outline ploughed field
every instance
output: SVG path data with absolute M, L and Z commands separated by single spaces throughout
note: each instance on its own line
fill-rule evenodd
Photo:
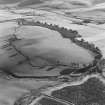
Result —
M 89 65 L 94 59 L 93 53 L 90 51 L 79 46 L 74 43 L 69 39 L 65 38 L 63 38 L 59 32 L 42 27 L 38 26 L 22 26 L 17 28 L 15 33 L 17 38 L 17 40 L 12 41 L 10 45 L 9 46 L 7 42 L 7 48 L 6 46 L 3 50 L 3 53 L 0 54 L 0 59 L 2 59 L 1 63 L 0 61 L 1 68 L 3 68 L 7 70 L 7 71 L 9 70 L 19 75 L 41 76 L 54 76 L 59 75 L 59 72 L 64 68 L 63 66 L 57 67 L 51 70 L 45 70 L 53 66 L 58 62 L 62 65 L 67 65 L 67 66 L 74 62 L 82 65 L 83 64 Z M 5 40 L 6 38 L 7 37 L 12 37 L 12 35 L 5 36 Z M 5 46 L 5 41 L 4 44 Z
M 27 105 L 25 104 L 32 105 L 104 105 L 105 103 L 105 86 L 103 80 L 97 77 L 91 77 L 89 78 L 85 81 L 82 83 L 75 84 L 69 83 L 64 85 L 64 84 L 58 86 L 58 88 L 53 88 L 55 87 L 49 88 L 50 89 L 44 91 L 44 89 L 42 92 L 38 97 L 37 94 L 36 90 L 33 90 L 33 94 L 31 91 L 28 95 L 26 94 L 20 98 L 15 102 L 15 105 Z M 31 97 L 35 97 L 36 98 L 31 98 Z
M 98 78 L 94 77 L 92 77 L 82 84 L 75 85 L 62 87 L 63 88 L 53 91 L 52 90 L 51 97 L 49 94 L 48 96 L 46 95 L 38 100 L 37 103 L 40 103 L 40 105 L 63 105 L 61 104 L 66 105 L 104 105 L 105 103 L 105 86 L 102 81 Z M 36 103 L 35 105 L 37 105 Z
M 105 103 L 105 86 L 102 81 L 97 78 L 94 77 L 87 80 L 87 81 L 82 84 L 78 85 L 70 86 L 63 87 L 62 89 L 56 90 L 52 92 L 52 96 L 57 98 L 60 99 L 58 98 L 74 103 L 76 105 L 104 105 Z

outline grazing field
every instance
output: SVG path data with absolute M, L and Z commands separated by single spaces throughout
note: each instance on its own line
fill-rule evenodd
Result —
M 11 63 L 10 62 L 10 66 L 12 62 L 19 62 L 15 60 L 20 57 L 21 61 L 22 56 L 25 55 L 23 56 L 28 56 L 32 62 L 33 65 L 36 66 L 53 65 L 55 65 L 58 60 L 61 64 L 71 65 L 70 64 L 74 62 L 76 63 L 83 64 L 88 64 L 92 62 L 94 58 L 91 51 L 85 49 L 76 45 L 77 44 L 72 43 L 71 40 L 64 38 L 58 32 L 41 27 L 37 26 L 23 26 L 19 28 L 18 28 L 16 33 L 15 33 L 20 40 L 15 41 L 13 44 L 20 52 L 21 53 L 17 55 L 17 57 L 13 57 Z M 25 75 L 32 75 L 43 76 L 48 75 L 50 76 L 55 75 L 59 75 L 59 72 L 64 68 L 59 68 L 57 67 L 54 69 L 50 71 L 46 71 L 47 68 L 38 69 L 30 66 L 27 62 L 25 62 L 19 66 L 13 66 L 12 71 L 18 73 L 16 74 Z M 24 61 L 24 57 L 23 58 Z M 25 72 L 24 70 L 25 68 Z M 8 65 L 9 67 L 9 64 Z
M 3 40 L 7 39 L 7 37 L 11 37 L 12 34 L 16 34 L 17 38 L 19 38 L 19 40 L 15 40 L 9 48 L 0 49 L 0 67 L 4 67 L 7 69 L 5 70 L 10 70 L 18 75 L 23 76 L 28 76 L 26 75 L 35 76 L 57 76 L 62 69 L 65 69 L 62 67 L 56 67 L 51 70 L 46 70 L 50 67 L 45 65 L 55 65 L 58 60 L 61 64 L 65 64 L 68 65 L 73 62 L 87 65 L 93 61 L 93 53 L 90 51 L 78 46 L 79 45 L 73 44 L 71 40 L 63 38 L 60 33 L 43 27 L 35 26 L 19 26 L 13 20 L 11 21 L 6 21 L 4 20 L 11 19 L 15 19 L 21 17 L 29 17 L 24 15 L 19 14 L 19 11 L 17 14 L 9 12 L 7 9 L 7 11 L 1 10 L 0 13 L 0 48 L 5 44 Z M 104 26 L 95 25 L 91 24 L 83 25 L 74 24 L 76 20 L 80 22 L 82 20 L 74 18 L 70 18 L 60 14 L 59 13 L 63 13 L 62 12 L 61 10 L 58 14 L 55 13 L 48 12 L 36 10 L 36 13 L 33 8 L 31 11 L 29 10 L 29 14 L 36 15 L 40 15 L 38 16 L 32 16 L 30 17 L 34 17 L 33 20 L 46 21 L 48 23 L 57 24 L 60 26 L 66 27 L 69 29 L 77 30 L 79 33 L 83 38 L 85 40 L 89 41 L 89 43 L 93 43 L 99 47 L 101 49 L 104 56 L 105 58 L 105 43 L 104 45 L 105 40 L 104 35 L 105 31 Z M 76 102 L 76 105 L 89 105 L 98 105 L 98 102 L 100 105 L 104 105 L 105 101 L 104 102 L 105 96 L 104 91 L 102 83 L 98 82 L 98 79 L 90 79 L 86 82 L 85 76 L 84 78 L 85 82 L 80 85 L 79 85 L 75 83 L 81 80 L 82 79 L 78 77 L 78 79 L 74 77 L 75 78 L 70 78 L 71 83 L 67 83 L 69 85 L 64 88 L 54 91 L 55 93 L 58 92 L 56 96 L 56 97 L 63 98 L 68 101 Z M 62 82 L 58 81 L 55 82 L 47 80 L 48 79 L 42 81 L 42 78 L 41 80 L 29 79 L 19 79 L 11 78 L 13 79 L 8 78 L 7 80 L 7 75 L 5 75 L 0 72 L 0 105 L 14 105 L 14 102 L 24 94 L 34 89 L 35 90 L 43 87 L 47 88 L 47 86 L 54 86 L 53 89 L 55 89 L 57 84 L 60 84 L 60 87 L 63 87 L 66 83 L 62 84 Z M 49 101 L 53 103 L 55 101 L 54 100 L 43 99 L 42 101 L 44 105 L 45 103 Z M 44 68 L 37 68 L 34 66 L 41 66 Z M 23 13 L 25 12 L 25 9 L 22 9 Z M 73 83 L 74 85 L 72 86 L 72 80 L 74 80 Z M 22 5 L 26 5 L 27 5 L 27 1 L 26 4 L 23 3 Z M 2 68 L 0 71 L 3 70 Z M 57 104 L 56 101 L 55 105 Z
M 93 59 L 92 55 L 90 54 L 92 53 L 87 50 L 82 48 L 71 42 L 71 40 L 62 38 L 63 37 L 59 34 L 61 33 L 55 32 L 57 31 L 49 30 L 49 29 L 36 26 L 24 26 L 19 28 L 16 34 L 21 38 L 25 38 L 22 41 L 16 42 L 16 46 L 21 49 L 21 50 L 27 54 L 31 53 L 32 56 L 37 56 L 41 55 L 45 57 L 49 57 L 49 59 L 51 55 L 52 56 L 51 58 L 59 59 L 63 60 L 60 62 L 67 62 L 65 63 L 69 62 L 68 63 L 72 62 L 83 63 L 90 63 Z M 31 52 L 31 49 L 32 49 L 34 53 Z M 39 52 L 36 51 L 38 50 Z M 30 43 L 31 41 L 31 45 Z M 30 50 L 28 50 L 29 48 Z M 28 40 L 25 40 L 26 39 Z
M 6 28 L 1 34 L 4 32 L 5 40 L 9 33 L 10 37 L 14 32 L 20 40 L 17 40 L 13 42 L 13 46 L 15 46 L 15 48 L 13 47 L 11 51 L 7 51 L 5 48 L 3 51 L 3 53 L 1 53 L 0 59 L 2 59 L 1 65 L 4 66 L 6 65 L 6 69 L 10 67 L 12 71 L 18 73 L 16 74 L 25 75 L 38 75 L 36 76 L 44 75 L 42 76 L 48 75 L 52 76 L 53 75 L 59 75 L 59 73 L 61 70 L 61 68 L 57 68 L 57 67 L 51 71 L 46 71 L 47 68 L 44 68 L 40 69 L 32 67 L 26 62 L 20 65 L 16 65 L 19 61 L 23 61 L 27 58 L 24 57 L 26 56 L 31 59 L 33 65 L 35 66 L 54 65 L 58 61 L 62 64 L 70 65 L 73 62 L 81 64 L 86 64 L 86 65 L 92 62 L 94 58 L 92 52 L 81 47 L 80 47 L 74 43 L 69 39 L 65 38 L 63 38 L 59 32 L 48 29 L 43 27 L 35 26 L 23 26 L 15 28 L 12 27 L 16 27 L 16 24 L 14 23 L 7 23 L 4 25 L 9 24 L 12 26 Z M 16 56 L 10 57 L 11 56 L 16 53 L 17 53 Z M 5 51 L 5 55 L 3 54 Z M 25 68 L 25 72 L 24 70 Z M 11 49 L 11 46 L 10 47 Z
M 41 87 L 46 86 L 50 84 L 54 84 L 54 82 L 46 81 L 37 81 L 33 79 L 28 80 L 30 79 L 28 79 L 24 80 L 26 79 L 22 79 L 18 80 L 20 79 L 16 80 L 18 79 L 13 79 L 7 80 L 4 78 L 5 79 L 1 78 L 0 79 L 0 105 L 14 105 L 14 102 L 20 97 L 24 94 L 29 92 L 30 90 L 37 89 Z

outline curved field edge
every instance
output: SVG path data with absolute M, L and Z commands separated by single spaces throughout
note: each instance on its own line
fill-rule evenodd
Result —
M 100 49 L 92 43 L 90 43 L 84 40 L 80 34 L 75 30 L 69 29 L 63 27 L 59 27 L 58 25 L 47 24 L 46 22 L 44 23 L 43 23 L 39 21 L 34 22 L 32 21 L 28 21 L 24 19 L 18 19 L 17 21 L 18 25 L 21 25 L 19 26 L 24 25 L 39 26 L 47 28 L 58 32 L 62 35 L 63 38 L 67 38 L 71 40 L 71 41 L 79 46 L 84 48 L 85 49 L 90 50 L 92 53 L 93 51 L 93 53 L 95 57 L 94 56 L 94 60 L 91 65 L 90 63 L 88 66 L 88 67 L 91 66 L 95 66 L 98 62 L 99 64 L 99 62 L 102 58 L 103 56 Z
M 71 41 L 79 46 L 91 51 L 92 52 L 93 52 L 95 56 L 94 58 L 95 58 L 93 62 L 87 66 L 85 65 L 84 64 L 84 68 L 79 68 L 75 71 L 72 72 L 73 75 L 77 74 L 82 72 L 83 73 L 87 73 L 85 72 L 89 73 L 90 71 L 93 72 L 97 72 L 95 71 L 101 72 L 101 69 L 99 64 L 101 59 L 102 59 L 102 55 L 100 49 L 93 44 L 90 44 L 83 39 L 82 40 L 81 35 L 79 35 L 77 31 L 73 30 L 69 29 L 71 30 L 69 30 L 63 27 L 58 27 L 60 26 L 50 24 L 50 25 L 46 23 L 42 23 L 38 21 L 36 22 L 31 22 L 24 19 L 20 19 L 17 21 L 19 26 L 26 25 L 35 26 L 39 26 L 44 27 L 49 29 L 54 30 L 58 32 L 62 35 L 63 38 L 69 38 Z M 33 77 L 35 76 L 30 77 L 32 76 L 20 76 L 13 74 L 14 77 L 21 78 L 47 78 L 51 76 Z M 81 40 L 78 40 L 78 38 L 81 38 Z

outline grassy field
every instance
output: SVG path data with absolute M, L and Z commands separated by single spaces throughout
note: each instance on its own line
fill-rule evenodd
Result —
M 58 60 L 62 63 L 66 64 L 70 64 L 72 62 L 83 63 L 87 64 L 91 62 L 92 62 L 93 58 L 92 53 L 89 51 L 80 47 L 73 43 L 69 40 L 61 37 L 60 33 L 45 28 L 33 26 L 23 26 L 17 29 L 18 38 L 22 39 L 23 40 L 16 41 L 13 43 L 18 50 L 22 52 L 25 55 L 32 59 L 32 64 L 42 66 L 45 64 L 53 64 Z M 36 10 L 35 11 L 35 15 L 41 15 L 39 16 L 34 16 L 33 20 L 45 21 L 48 23 L 57 24 L 60 26 L 66 27 L 69 29 L 77 30 L 82 36 L 83 38 L 91 43 L 93 43 L 99 47 L 102 51 L 104 58 L 105 56 L 105 34 L 105 28 L 104 30 L 105 25 L 97 25 L 93 26 L 93 24 L 88 24 L 89 26 L 74 24 L 72 24 L 72 21 L 83 21 L 78 19 L 67 17 L 63 16 L 65 15 L 56 14 L 57 12 L 54 13 Z M 57 83 L 49 81 L 43 81 L 32 79 L 7 79 L 2 77 L 6 77 L 4 74 L 0 73 L 0 105 L 13 105 L 14 102 L 25 93 L 29 92 L 32 89 L 37 89 L 44 86 L 50 85 L 57 84 Z M 9 66 L 13 66 L 12 71 L 19 75 L 43 76 L 47 75 L 51 76 L 58 75 L 62 68 L 56 68 L 50 71 L 46 71 L 47 67 L 43 69 L 36 69 L 33 67 L 29 66 L 28 62 L 24 62 L 24 63 L 18 66 L 15 65 L 19 62 L 18 61 L 25 59 L 24 58 L 21 54 L 11 58 L 8 57 L 15 52 L 13 48 L 9 53 L 7 50 L 0 49 L 0 66 L 5 66 L 5 63 L 9 68 Z M 105 93 L 102 94 L 102 88 L 100 87 L 104 87 L 99 83 L 98 84 L 98 80 L 94 80 L 91 82 L 92 81 L 85 82 L 82 86 L 82 92 L 80 86 L 75 81 L 73 82 L 74 86 L 72 86 L 72 83 L 68 84 L 68 91 L 70 92 L 69 96 L 67 90 L 62 92 L 63 96 L 66 94 L 71 98 L 71 94 L 73 96 L 72 98 L 73 102 L 75 98 L 77 99 L 78 97 L 85 100 L 85 97 L 83 97 L 84 93 L 90 98 L 96 94 L 101 97 Z M 17 26 L 16 22 L 1 22 L 10 19 L 14 19 L 22 17 L 24 18 L 29 16 L 22 15 L 18 13 L 20 12 L 17 9 L 17 14 L 14 13 L 14 14 L 6 10 L 0 10 L 0 48 L 4 43 L 4 41 L 5 37 L 15 32 L 14 27 L 18 27 Z M 23 6 L 29 4 L 31 5 L 33 1 L 33 5 L 35 3 L 40 3 L 40 0 L 32 0 L 26 0 L 26 2 L 21 2 L 23 3 L 19 6 Z M 29 9 L 22 9 L 23 13 L 27 11 L 33 14 L 33 10 Z M 64 2 L 67 3 L 68 7 L 66 8 L 72 8 L 68 3 L 64 1 L 63 4 L 62 6 L 66 6 Z M 18 0 L 8 0 L 9 3 L 17 1 Z M 0 3 L 6 3 L 7 1 L 7 0 L 2 0 Z M 103 12 L 99 13 L 98 14 L 104 16 Z M 96 14 L 92 12 L 91 14 L 89 13 L 86 15 Z M 40 56 L 45 59 L 43 59 L 37 58 Z M 58 10 L 59 13 L 62 13 L 63 11 Z M 104 8 L 105 6 L 100 5 L 100 7 Z M 50 3 L 48 2 L 52 7 L 51 0 Z M 56 88 L 56 86 L 52 88 L 52 90 Z M 88 2 L 89 1 L 85 1 L 81 0 L 84 2 Z M 85 11 L 84 10 L 86 9 L 82 8 L 84 9 L 79 9 Z M 65 86 L 66 83 L 62 85 Z M 77 9 L 78 12 L 80 10 L 78 9 Z M 63 86 L 61 85 L 60 85 L 61 88 Z M 47 59 L 47 61 L 43 60 Z M 98 98 L 96 98 L 97 100 L 98 102 Z M 86 103 L 82 104 L 85 105 Z M 96 90 L 98 91 L 93 91 Z
M 28 56 L 31 60 L 33 65 L 38 66 L 49 65 L 55 65 L 58 60 L 61 64 L 64 64 L 69 65 L 74 62 L 77 63 L 84 64 L 88 64 L 92 62 L 93 60 L 93 56 L 91 52 L 83 48 L 78 46 L 75 44 L 70 41 L 72 40 L 62 38 L 62 36 L 58 32 L 44 28 L 36 26 L 23 26 L 19 28 L 18 27 L 17 34 L 16 32 L 18 38 L 19 38 L 23 40 L 18 40 L 13 43 L 16 48 L 21 52 L 20 55 L 19 54 L 15 57 L 14 56 L 10 62 L 10 66 L 12 62 L 18 62 L 17 58 L 21 60 L 23 59 L 21 59 L 24 54 L 24 56 Z M 47 66 L 45 68 L 39 69 L 32 67 L 26 62 L 25 62 L 19 66 L 13 66 L 12 71 L 18 73 L 16 74 L 25 75 L 32 75 L 43 76 L 47 75 L 51 76 L 55 75 L 59 75 L 59 72 L 63 69 L 62 67 L 60 68 L 56 67 L 56 68 L 50 71 L 46 71 L 46 69 L 49 67 Z M 22 55 L 20 57 L 21 53 Z M 9 54 L 11 53 L 10 51 Z M 9 64 L 7 64 L 8 65 L 9 67 Z M 24 70 L 25 68 L 25 72 Z M 4 62 L 5 64 L 5 61 Z
M 16 46 L 21 49 L 21 50 L 27 54 L 29 54 L 33 56 L 39 56 L 41 55 L 45 57 L 45 56 L 51 58 L 49 57 L 53 58 L 54 56 L 54 59 L 59 59 L 63 61 L 61 62 L 71 63 L 69 62 L 86 63 L 90 63 L 93 59 L 92 55 L 90 54 L 92 53 L 87 50 L 82 48 L 71 42 L 71 40 L 62 38 L 63 37 L 59 34 L 61 33 L 55 32 L 57 31 L 49 30 L 49 29 L 36 26 L 24 26 L 19 29 L 18 29 L 17 33 L 20 38 L 25 38 L 22 41 L 16 42 Z M 29 39 L 30 40 L 25 40 L 25 39 Z M 31 44 L 29 43 L 32 42 Z M 36 51 L 38 50 L 39 52 Z M 33 53 L 32 51 L 33 49 Z M 29 49 L 31 50 L 28 50 Z

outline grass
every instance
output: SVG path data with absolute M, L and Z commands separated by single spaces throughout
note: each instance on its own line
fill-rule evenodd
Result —
M 84 64 L 88 64 L 92 62 L 93 61 L 93 57 L 91 53 L 91 51 L 85 49 L 71 42 L 71 40 L 62 37 L 61 34 L 55 31 L 45 28 L 37 26 L 21 26 L 17 31 L 17 37 L 22 40 L 17 40 L 12 43 L 14 47 L 15 52 L 17 52 L 15 57 L 12 52 L 9 52 L 9 55 L 12 55 L 12 60 L 10 57 L 10 63 L 8 63 L 5 57 L 4 60 L 2 55 L 1 53 L 2 62 L 3 60 L 2 64 L 5 68 L 5 61 L 9 68 L 10 66 L 9 70 L 13 70 L 11 71 L 21 76 L 23 75 L 35 76 L 47 76 L 45 75 L 51 76 L 55 76 L 59 75 L 59 72 L 64 68 L 56 66 L 54 67 L 56 68 L 50 67 L 53 70 L 49 70 L 49 67 L 48 65 L 57 65 L 55 64 L 59 61 L 61 65 L 69 65 L 74 62 L 77 63 Z M 19 57 L 23 62 L 20 66 L 19 64 L 21 63 L 18 63 Z M 44 67 L 40 69 L 39 69 L 34 66 Z M 22 56 L 27 59 L 28 60 L 22 60 Z M 17 61 L 18 65 L 14 64 L 16 63 Z M 48 70 L 48 71 L 46 70 L 47 68 Z M 29 60 L 31 61 L 26 61 Z M 17 59 L 18 57 L 18 61 Z M 14 62 L 15 60 L 15 63 Z
M 37 26 L 24 26 L 22 27 L 21 27 L 17 33 L 19 37 L 24 38 L 23 40 L 18 42 L 16 42 L 16 46 L 22 50 L 20 51 L 22 51 L 28 55 L 36 56 L 38 55 L 46 57 L 49 59 L 54 59 L 52 58 L 57 59 L 62 61 L 60 62 L 65 62 L 65 63 L 69 62 L 86 63 L 86 64 L 92 62 L 93 58 L 93 57 L 89 51 L 80 47 L 73 43 L 68 39 L 61 38 L 63 37 L 58 32 Z M 28 44 L 30 41 L 31 40 L 37 40 L 35 41 L 39 43 L 36 43 L 33 41 L 34 42 L 30 45 L 29 46 Z M 28 43 L 27 44 L 27 45 L 24 45 L 24 43 Z M 27 39 L 26 42 L 24 39 Z M 31 51 L 33 48 L 33 52 Z M 37 41 L 38 39 L 39 41 L 39 42 Z M 38 51 L 40 52 L 37 52 Z

